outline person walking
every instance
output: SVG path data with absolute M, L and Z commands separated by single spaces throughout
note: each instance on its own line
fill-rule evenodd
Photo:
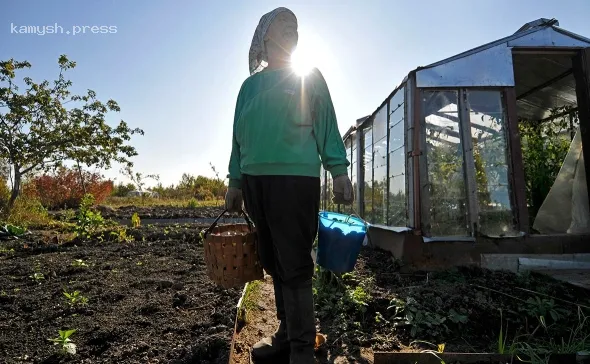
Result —
M 333 177 L 333 201 L 337 204 L 352 204 L 354 197 L 348 170 L 350 165 L 338 127 L 333 105 L 325 79 L 317 68 L 305 77 L 299 76 L 292 71 L 290 59 L 298 43 L 297 19 L 291 10 L 281 7 L 262 16 L 253 36 L 249 54 L 250 76 L 243 82 L 237 98 L 233 127 L 232 146 L 229 167 L 229 186 L 225 199 L 225 207 L 230 212 L 241 212 L 242 204 L 256 227 L 258 257 L 264 269 L 272 278 L 279 326 L 275 333 L 252 346 L 251 355 L 252 360 L 271 359 L 287 353 L 291 364 L 314 364 L 314 348 L 316 332 L 312 280 L 315 266 L 310 252 L 318 230 L 320 199 L 320 171 L 322 165 Z

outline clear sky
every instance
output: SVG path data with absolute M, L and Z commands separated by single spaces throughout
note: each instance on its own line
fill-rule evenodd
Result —
M 29 75 L 35 80 L 54 80 L 58 73 L 57 58 L 63 53 L 78 64 L 69 74 L 75 92 L 82 93 L 87 89 L 95 90 L 100 100 L 115 99 L 123 109 L 109 118 L 113 125 L 122 118 L 132 127 L 141 127 L 146 133 L 131 140 L 140 154 L 133 159 L 137 172 L 159 174 L 164 185 L 176 183 L 183 173 L 213 176 L 208 162 L 213 163 L 224 178 L 227 173 L 235 102 L 241 84 L 248 76 L 248 52 L 253 33 L 262 15 L 278 6 L 288 7 L 296 14 L 299 24 L 299 46 L 305 54 L 315 54 L 314 61 L 328 82 L 342 134 L 359 118 L 372 113 L 411 70 L 437 61 L 513 33 L 525 23 L 542 17 L 558 19 L 561 27 L 590 38 L 590 0 L 471 0 L 437 1 L 433 0 L 347 1 L 224 1 L 154 0 L 56 1 L 4 0 L 0 13 L 0 59 L 28 60 L 33 65 Z M 35 25 L 53 25 L 57 24 L 66 31 L 88 26 L 115 26 L 117 32 L 108 34 L 14 34 L 10 26 Z M 105 172 L 105 176 L 122 180 L 117 169 Z

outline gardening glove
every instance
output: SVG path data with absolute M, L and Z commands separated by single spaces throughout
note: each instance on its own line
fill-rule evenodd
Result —
M 350 178 L 345 174 L 334 177 L 333 182 L 333 203 L 338 204 L 351 205 L 354 199 L 353 188 Z
M 242 194 L 242 190 L 238 188 L 234 187 L 230 187 L 227 191 L 225 197 L 225 208 L 228 212 L 233 213 L 237 213 L 242 211 L 242 205 L 243 201 Z

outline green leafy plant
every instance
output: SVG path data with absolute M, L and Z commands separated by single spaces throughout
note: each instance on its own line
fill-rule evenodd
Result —
M 0 254 L 5 254 L 9 255 L 14 254 L 15 251 L 14 248 L 10 248 L 10 249 L 2 247 L 0 249 Z
M 34 275 L 28 276 L 31 278 L 37 281 L 44 280 L 45 278 L 43 273 L 39 272 L 36 272 L 32 274 Z
M 356 342 L 362 341 L 367 339 L 366 334 L 362 329 L 364 325 L 370 324 L 381 319 L 378 315 L 368 315 L 369 309 L 373 300 L 370 294 L 372 285 L 374 284 L 372 277 L 366 277 L 360 278 L 353 273 L 349 273 L 338 275 L 317 266 L 313 285 L 314 299 L 319 319 L 328 318 L 332 319 L 332 327 L 338 328 L 332 333 L 342 340 L 353 340 Z
M 394 310 L 389 320 L 397 327 L 410 326 L 410 336 L 415 337 L 421 335 L 427 334 L 430 336 L 435 337 L 451 332 L 446 322 L 449 321 L 457 326 L 468 322 L 468 316 L 457 313 L 453 308 L 447 312 L 434 312 L 426 308 L 413 297 L 409 296 L 404 300 L 397 298 L 392 299 L 387 311 Z
M 141 221 L 139 216 L 137 212 L 134 212 L 134 213 L 131 218 L 131 223 L 133 228 L 139 228 L 141 224 Z
M 386 320 L 380 312 L 376 312 L 375 315 L 375 322 L 379 324 L 381 323 L 385 323 L 388 324 L 389 322 L 390 321 Z
M 198 202 L 193 196 L 188 202 L 188 208 L 193 209 L 197 208 L 198 206 Z
M 24 235 L 27 231 L 27 229 L 26 228 L 10 224 L 8 224 L 4 226 L 5 231 L 14 236 L 20 236 Z
M 455 311 L 457 310 L 451 309 L 448 316 L 449 320 L 456 324 L 463 324 L 468 322 L 468 317 L 465 315 L 460 314 Z
M 77 305 L 81 305 L 83 306 L 87 304 L 88 302 L 88 298 L 84 296 L 78 291 L 76 289 L 76 291 L 69 293 L 65 291 L 63 292 L 68 301 L 71 306 Z
M 69 354 L 76 355 L 76 346 L 69 337 L 77 331 L 73 329 L 71 330 L 58 330 L 59 337 L 50 339 L 47 339 L 54 343 L 54 345 L 60 345 L 60 353 L 65 354 Z
M 541 298 L 537 296 L 536 297 L 527 299 L 526 304 L 527 305 L 521 306 L 521 311 L 522 311 L 531 317 L 542 317 L 546 318 L 550 316 L 554 323 L 569 315 L 570 311 L 557 306 L 553 299 Z
M 120 228 L 115 231 L 111 231 L 111 233 L 110 234 L 116 238 L 117 242 L 122 243 L 129 243 L 134 241 L 134 237 L 132 235 L 128 235 L 126 229 L 122 228 Z
M 522 147 L 523 164 L 525 172 L 525 182 L 528 204 L 530 208 L 530 218 L 533 222 L 537 213 L 555 180 L 569 149 L 574 133 L 579 124 L 578 112 L 570 106 L 565 106 L 552 109 L 549 117 L 542 122 L 529 120 L 520 120 L 518 124 Z
M 94 197 L 90 194 L 86 194 L 83 198 L 78 212 L 76 226 L 75 224 L 74 230 L 77 235 L 87 239 L 100 228 L 105 225 L 105 221 L 100 212 L 96 212 L 91 209 L 94 202 Z
M 76 214 L 75 210 L 71 209 L 66 209 L 62 214 L 60 219 L 65 222 L 69 222 L 75 219 L 76 218 Z
M 89 265 L 81 259 L 76 259 L 72 261 L 71 265 L 75 267 L 86 267 Z

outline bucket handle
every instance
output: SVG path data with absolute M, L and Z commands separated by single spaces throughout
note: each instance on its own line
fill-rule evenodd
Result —
M 205 229 L 203 233 L 203 238 L 206 238 L 209 233 L 215 228 L 219 220 L 222 216 L 228 212 L 226 208 L 214 221 L 209 228 Z M 253 228 L 253 223 L 249 217 L 242 208 L 241 212 L 249 228 L 250 232 L 252 232 Z
M 362 221 L 366 228 L 370 227 L 369 226 L 369 224 L 362 218 L 360 216 L 352 206 L 352 209 L 353 213 L 348 215 L 346 219 L 345 218 L 345 222 L 347 222 L 349 221 L 351 217 L 355 217 Z
M 353 214 L 349 214 L 345 220 L 345 222 L 347 222 L 351 219 L 349 218 L 355 217 L 359 219 L 361 221 L 362 221 L 365 226 L 367 226 L 367 224 L 358 214 L 352 213 Z
M 366 228 L 370 227 L 369 226 L 369 224 L 357 214 L 355 210 L 353 208 L 353 213 L 348 215 L 344 221 L 346 223 L 348 223 L 351 217 L 355 217 L 362 221 Z M 336 222 L 334 221 L 327 227 L 329 228 Z

